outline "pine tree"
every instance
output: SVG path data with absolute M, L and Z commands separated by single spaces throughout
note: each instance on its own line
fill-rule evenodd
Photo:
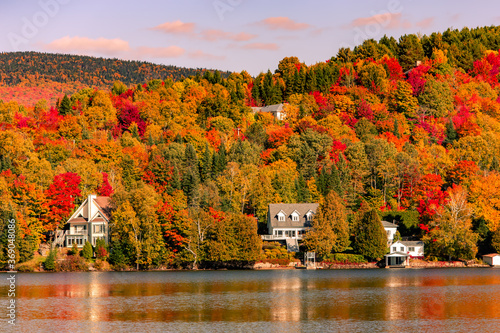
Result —
M 400 135 L 398 121 L 397 119 L 394 119 L 394 127 L 393 134 L 398 138 L 402 137 Z
M 373 209 L 365 213 L 356 230 L 355 231 L 355 235 L 354 250 L 369 259 L 379 259 L 383 257 L 387 250 L 387 236 L 381 222 L 380 218 L 375 210 Z
M 445 144 L 451 144 L 458 139 L 458 135 L 455 128 L 454 124 L 451 118 L 450 118 L 449 122 L 446 125 L 446 137 L 444 141 Z
M 212 161 L 212 157 L 210 153 L 210 149 L 209 148 L 208 143 L 206 143 L 204 153 L 200 162 L 200 174 L 202 182 L 206 181 L 210 176 L 211 174 L 212 164 L 211 166 Z
M 65 94 L 59 106 L 58 110 L 60 115 L 67 115 L 72 113 L 71 101 L 70 100 L 66 94 Z
M 44 269 L 47 270 L 51 270 L 49 271 L 55 270 L 56 266 L 56 262 L 57 254 L 56 250 L 51 250 L 48 255 L 44 262 Z
M 312 229 L 306 235 L 304 239 L 304 244 L 309 251 L 315 251 L 321 258 L 333 252 L 343 252 L 349 244 L 349 226 L 345 207 L 341 199 L 336 192 L 332 191 L 325 197 L 324 201 L 320 206 L 312 222 Z
M 89 242 L 87 240 L 82 250 L 82 255 L 85 259 L 90 260 L 93 256 L 93 251 L 92 246 Z

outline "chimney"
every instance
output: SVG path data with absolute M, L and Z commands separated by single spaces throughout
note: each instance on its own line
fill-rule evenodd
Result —
M 92 194 L 90 195 L 89 195 L 87 200 L 88 216 L 89 221 L 93 216 L 94 212 L 95 213 L 92 209 L 93 205 L 92 203 L 94 199 L 96 199 L 97 196 Z

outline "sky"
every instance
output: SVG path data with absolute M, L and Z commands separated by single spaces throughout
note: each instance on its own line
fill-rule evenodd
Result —
M 130 60 L 139 60 L 168 65 L 197 68 L 207 68 L 240 72 L 244 70 L 255 76 L 268 70 L 274 71 L 283 57 L 295 56 L 308 65 L 324 61 L 336 55 L 339 48 L 355 46 L 370 38 L 378 40 L 385 35 L 398 38 L 404 34 L 442 32 L 449 28 L 457 29 L 496 25 L 500 25 L 500 2 L 496 0 L 464 1 L 440 0 L 360 0 L 356 1 L 324 0 L 301 1 L 297 0 L 146 0 L 139 1 L 113 0 L 0 0 L 0 52 L 29 51 L 76 54 Z

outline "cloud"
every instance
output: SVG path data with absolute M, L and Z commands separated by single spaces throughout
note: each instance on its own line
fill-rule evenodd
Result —
M 414 24 L 417 26 L 423 29 L 430 28 L 434 23 L 435 18 L 434 17 L 431 17 L 424 19 Z
M 84 52 L 97 53 L 109 55 L 113 55 L 118 53 L 130 51 L 130 47 L 128 42 L 120 39 L 110 39 L 102 38 L 93 39 L 86 37 L 80 37 L 78 36 L 72 37 L 67 36 L 53 41 L 45 45 L 46 48 L 52 50 L 60 52 Z
M 191 58 L 195 59 L 212 60 L 223 60 L 227 58 L 224 56 L 215 55 L 203 52 L 204 51 L 198 50 L 197 51 L 191 52 L 187 55 Z
M 257 23 L 264 24 L 268 29 L 275 30 L 285 30 L 294 31 L 307 29 L 311 27 L 309 24 L 296 22 L 287 17 L 270 17 Z
M 172 34 L 192 34 L 194 31 L 195 27 L 195 23 L 185 23 L 179 20 L 176 21 L 163 23 L 150 29 L 160 31 L 162 32 Z
M 174 45 L 175 46 L 163 47 L 141 47 L 137 48 L 135 52 L 138 56 L 142 58 L 146 57 L 157 58 L 173 58 L 182 56 L 185 52 L 185 49 Z
M 368 17 L 364 17 L 358 18 L 352 21 L 346 28 L 360 27 L 368 25 L 379 25 L 383 27 L 388 29 L 407 28 L 411 27 L 411 24 L 407 21 L 402 22 L 402 17 L 401 13 L 386 13 L 384 14 L 378 14 Z
M 205 40 L 212 41 L 221 40 L 244 41 L 248 41 L 257 37 L 257 35 L 243 32 L 235 34 L 216 29 L 208 29 L 210 30 L 205 30 L 200 33 L 200 38 Z
M 277 44 L 273 43 L 251 43 L 243 46 L 244 49 L 263 50 L 278 50 L 279 48 L 279 46 Z

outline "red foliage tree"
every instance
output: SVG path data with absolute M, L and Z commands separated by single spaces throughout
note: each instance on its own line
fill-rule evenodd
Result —
M 75 205 L 75 200 L 81 196 L 81 192 L 79 186 L 81 179 L 79 175 L 75 173 L 67 172 L 68 173 L 60 174 L 55 176 L 53 182 L 45 192 L 45 195 L 47 199 L 46 203 L 48 212 L 44 220 L 44 226 L 46 231 L 53 231 L 57 229 L 59 225 L 64 223 L 74 209 Z
M 109 184 L 108 174 L 102 171 L 103 179 L 101 186 L 97 189 L 97 194 L 100 196 L 111 196 L 113 193 L 114 192 L 112 187 L 110 183 Z

